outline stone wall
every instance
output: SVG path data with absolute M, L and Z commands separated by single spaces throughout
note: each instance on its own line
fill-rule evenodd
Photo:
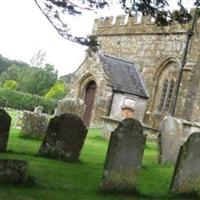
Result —
M 97 36 L 98 40 L 101 45 L 101 51 L 105 54 L 111 55 L 130 61 L 134 62 L 139 66 L 139 70 L 143 77 L 150 96 L 146 110 L 147 116 L 144 117 L 149 119 L 144 122 L 153 127 L 155 123 L 157 125 L 153 128 L 158 128 L 157 124 L 154 120 L 154 115 L 159 116 L 158 109 L 158 105 L 160 89 L 159 81 L 158 80 L 159 76 L 168 64 L 173 63 L 176 67 L 178 72 L 180 66 L 182 57 L 186 42 L 186 32 L 192 24 L 186 24 L 182 25 L 178 24 L 173 24 L 164 28 L 156 26 L 148 17 L 143 17 L 139 23 L 135 17 L 129 17 L 129 19 L 124 21 L 124 16 L 118 16 L 115 21 L 113 17 L 101 19 L 96 19 L 93 30 L 93 34 Z M 199 115 L 200 109 L 200 91 L 199 87 L 196 87 L 196 99 L 191 102 L 191 93 L 189 92 L 194 86 L 193 78 L 195 74 L 195 64 L 198 58 L 198 52 L 200 52 L 200 47 L 199 45 L 200 39 L 198 35 L 200 26 L 200 21 L 198 21 L 194 36 L 192 38 L 190 45 L 186 64 L 184 68 L 183 76 L 179 94 L 175 116 L 179 118 L 187 118 L 187 115 L 190 115 L 190 118 L 195 121 L 200 121 Z M 155 117 L 155 120 L 161 121 L 162 117 Z

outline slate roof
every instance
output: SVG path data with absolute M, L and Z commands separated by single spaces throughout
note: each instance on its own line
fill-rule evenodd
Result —
M 144 84 L 144 82 L 138 71 L 137 66 L 133 63 L 117 58 L 106 55 L 101 56 L 101 54 L 100 59 L 103 64 L 103 67 L 105 72 L 108 76 L 111 81 L 112 87 L 114 91 L 122 92 L 125 93 L 132 94 L 145 98 L 149 98 L 149 96 Z

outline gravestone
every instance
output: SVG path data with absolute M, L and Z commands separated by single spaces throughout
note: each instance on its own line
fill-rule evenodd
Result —
M 199 192 L 200 190 L 200 132 L 196 132 L 192 134 L 191 134 L 187 140 L 181 147 L 177 161 L 174 172 L 170 188 L 171 192 L 176 193 L 190 193 Z
M 67 113 L 59 116 L 55 116 L 55 117 L 51 119 L 43 142 L 38 153 L 42 156 L 56 159 L 60 159 L 66 161 L 77 161 L 79 158 L 80 153 L 86 137 L 87 131 L 87 129 L 82 120 L 76 115 Z
M 135 191 L 137 179 L 141 166 L 142 159 L 145 145 L 145 141 L 146 139 L 143 133 L 142 127 L 139 121 L 131 118 L 127 118 L 120 122 L 118 126 L 111 134 L 110 140 L 107 152 L 106 158 L 103 175 L 103 179 L 101 185 L 101 189 L 106 192 L 114 192 L 112 191 L 127 193 L 131 193 Z
M 38 115 L 42 114 L 43 108 L 42 106 L 37 106 L 36 108 L 35 106 L 34 113 L 37 113 Z
M 0 183 L 18 184 L 26 184 L 28 180 L 28 162 L 23 160 L 16 160 L 0 159 Z
M 163 165 L 166 164 L 171 163 L 175 164 L 177 159 L 178 154 L 180 149 L 181 143 L 182 128 L 182 124 L 177 121 L 178 120 L 171 116 L 169 116 L 165 118 L 161 123 L 160 131 L 158 137 L 158 144 L 159 152 L 158 158 L 159 164 Z
M 63 98 L 63 99 L 59 101 L 57 110 L 56 111 L 56 116 L 58 116 L 65 113 L 69 113 L 77 115 L 82 119 L 84 111 L 85 111 L 85 105 L 83 100 L 79 98 L 76 98 L 67 97 Z
M 27 138 L 39 139 L 43 139 L 45 135 L 47 129 L 49 118 L 48 114 L 40 113 L 40 110 L 37 110 L 37 112 L 24 111 L 23 113 L 22 122 L 22 126 L 21 130 L 22 136 L 26 137 Z
M 0 110 L 0 151 L 6 151 L 8 139 L 9 138 L 9 134 L 11 123 L 11 118 L 7 112 L 5 110 L 1 109 Z

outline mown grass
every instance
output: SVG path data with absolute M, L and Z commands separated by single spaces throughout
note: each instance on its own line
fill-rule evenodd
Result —
M 157 163 L 157 148 L 156 143 L 151 142 L 147 142 L 145 149 L 141 172 L 138 179 L 137 190 L 136 195 L 104 194 L 99 190 L 102 176 L 103 168 L 108 142 L 101 138 L 99 130 L 95 129 L 90 129 L 80 158 L 80 162 L 76 163 L 68 163 L 60 161 L 42 158 L 36 155 L 42 141 L 25 139 L 20 137 L 20 131 L 15 129 L 11 129 L 8 147 L 8 152 L 0 154 L 0 158 L 21 159 L 29 161 L 30 174 L 32 182 L 26 187 L 19 186 L 3 185 L 0 186 L 0 200 L 77 200 L 81 199 L 88 200 L 98 200 L 102 199 L 107 200 L 140 200 L 151 199 L 155 200 L 172 199 L 190 199 L 192 200 L 200 198 L 196 197 L 192 197 L 176 196 L 169 193 L 169 187 L 173 171 L 173 165 L 163 166 L 159 166 Z

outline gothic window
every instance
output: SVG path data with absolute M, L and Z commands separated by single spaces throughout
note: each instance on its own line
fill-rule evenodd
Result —
M 161 112 L 170 113 L 172 109 L 173 103 L 173 99 L 175 91 L 176 84 L 175 83 L 177 73 L 173 70 L 170 70 L 166 75 L 163 82 L 162 88 L 158 110 Z

